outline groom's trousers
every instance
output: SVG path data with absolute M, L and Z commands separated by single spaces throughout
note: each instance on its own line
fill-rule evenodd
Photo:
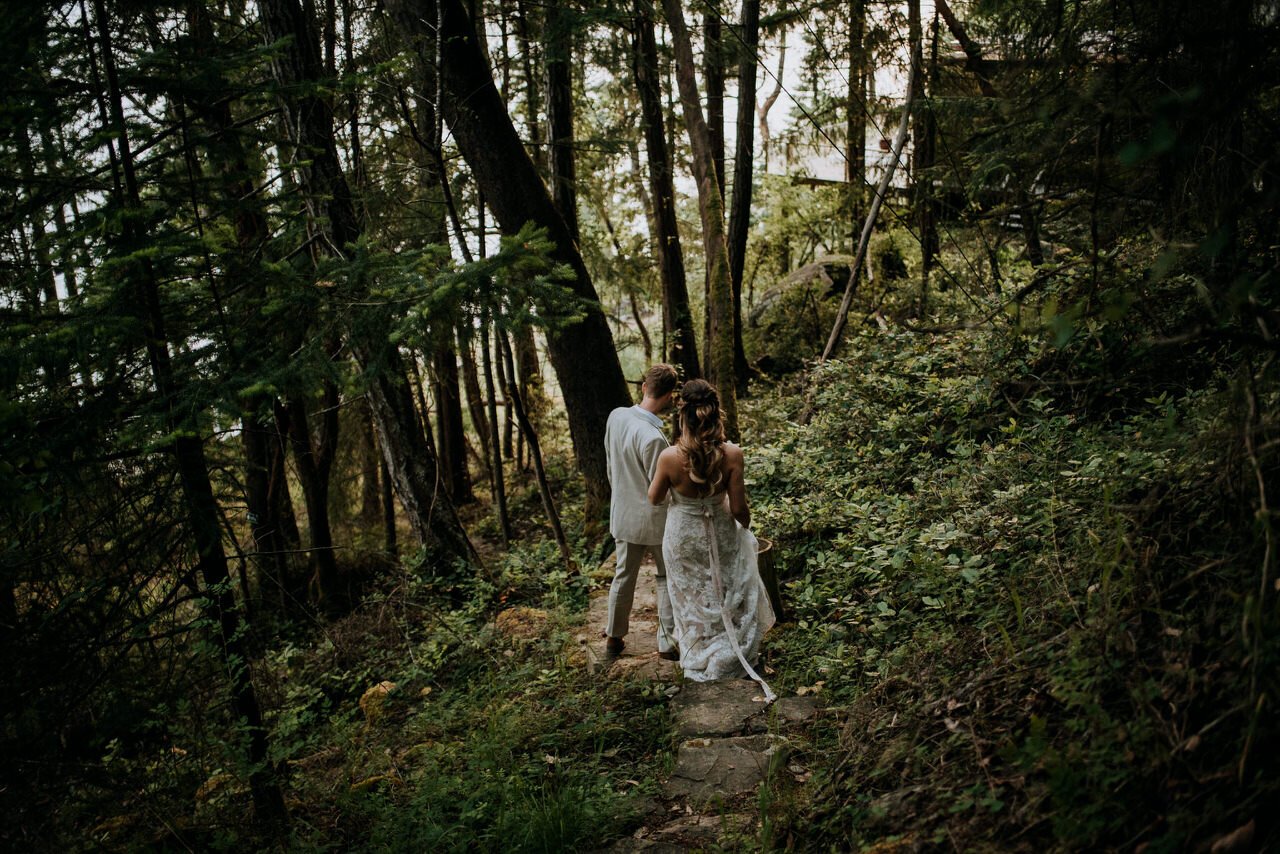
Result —
M 659 652 L 668 652 L 674 648 L 674 623 L 666 579 L 666 571 L 661 545 L 642 545 L 619 540 L 616 544 L 616 563 L 615 576 L 610 589 L 607 627 L 606 631 L 609 636 L 621 638 L 628 634 L 630 616 L 639 569 L 646 552 L 651 552 L 655 560 L 657 573 L 656 584 L 658 619 L 659 624 L 657 642 Z

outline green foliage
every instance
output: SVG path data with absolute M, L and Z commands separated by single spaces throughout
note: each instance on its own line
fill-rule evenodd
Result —
M 365 607 L 328 631 L 326 640 L 308 648 L 287 646 L 272 655 L 273 669 L 288 688 L 273 727 L 284 758 L 296 760 L 295 788 L 301 800 L 297 848 L 357 845 L 385 851 L 480 850 L 559 851 L 594 847 L 628 826 L 638 803 L 627 780 L 649 778 L 666 740 L 665 697 L 622 682 L 603 682 L 569 659 L 576 645 L 567 634 L 572 612 L 555 609 L 539 638 L 507 640 L 492 628 L 492 609 L 513 604 L 521 594 L 553 600 L 559 582 L 550 579 L 542 588 L 528 578 L 548 564 L 544 542 L 511 551 L 495 585 L 477 583 L 476 596 L 463 610 L 441 611 L 411 581 L 371 598 Z M 364 690 L 384 679 L 395 683 L 376 720 L 367 723 L 354 706 Z M 330 809 L 338 809 L 343 821 L 334 824 Z
M 1024 335 L 987 330 L 935 335 L 866 329 L 801 387 L 770 396 L 747 411 L 748 480 L 759 528 L 779 545 L 785 596 L 797 621 L 773 639 L 771 663 L 784 690 L 821 683 L 830 703 L 850 709 L 844 730 L 828 733 L 837 758 L 776 821 L 817 845 L 916 831 L 964 847 L 1000 846 L 1013 836 L 1052 848 L 1109 847 L 1136 837 L 1173 850 L 1247 822 L 1250 804 L 1275 797 L 1275 763 L 1258 746 L 1276 740 L 1276 729 L 1253 714 L 1253 704 L 1277 686 L 1256 667 L 1280 654 L 1275 609 L 1256 610 L 1251 597 L 1265 553 L 1262 532 L 1251 523 L 1249 474 L 1221 437 L 1238 435 L 1240 380 L 1228 361 L 1171 358 L 1162 364 L 1124 346 L 1133 326 L 1094 320 L 1057 349 L 1054 324 L 1032 322 Z M 1060 383 L 1055 367 L 1116 376 L 1112 385 L 1090 389 Z M 1271 373 L 1256 391 L 1259 413 L 1280 402 Z M 787 422 L 803 407 L 814 415 L 803 429 Z M 1165 300 L 1184 298 L 1188 289 L 1165 282 Z M 1274 460 L 1262 468 L 1269 487 L 1274 481 Z M 1243 622 L 1254 631 L 1242 638 L 1231 628 Z

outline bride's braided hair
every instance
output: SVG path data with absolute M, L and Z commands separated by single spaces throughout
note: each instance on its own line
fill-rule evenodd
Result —
M 719 395 L 715 387 L 704 380 L 694 379 L 685 383 L 681 391 L 680 416 L 680 430 L 677 445 L 684 457 L 685 469 L 700 491 L 709 495 L 720 491 L 724 480 L 723 468 L 725 432 L 721 416 Z

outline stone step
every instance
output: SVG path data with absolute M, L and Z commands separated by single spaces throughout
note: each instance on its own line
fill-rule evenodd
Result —
M 782 766 L 789 754 L 789 742 L 783 737 L 770 734 L 758 734 L 728 738 L 701 738 L 687 740 L 679 746 L 675 768 L 664 789 L 665 797 L 684 800 L 697 806 L 754 791 L 770 772 Z

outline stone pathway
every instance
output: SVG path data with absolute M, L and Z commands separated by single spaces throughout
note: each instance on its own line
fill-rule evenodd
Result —
M 640 572 L 626 646 L 620 656 L 607 656 L 600 634 L 607 620 L 608 586 L 593 595 L 586 624 L 577 636 L 587 666 L 614 678 L 646 679 L 672 684 L 671 715 L 677 737 L 681 739 L 674 766 L 662 792 L 663 803 L 654 803 L 650 820 L 631 837 L 615 843 L 608 851 L 680 852 L 737 847 L 734 842 L 755 837 L 759 824 L 754 793 L 770 773 L 804 774 L 804 768 L 788 766 L 792 744 L 779 732 L 811 720 L 821 711 L 814 697 L 782 697 L 770 708 L 765 705 L 760 688 L 748 678 L 705 683 L 681 682 L 678 664 L 658 658 L 656 642 L 657 623 L 654 564 L 647 559 Z

